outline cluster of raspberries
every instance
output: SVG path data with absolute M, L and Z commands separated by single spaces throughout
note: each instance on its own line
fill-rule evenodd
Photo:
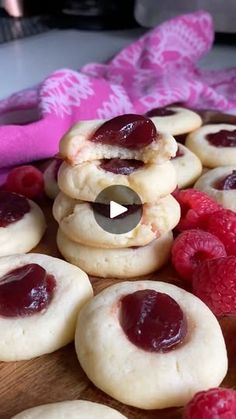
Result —
M 194 189 L 176 190 L 174 194 L 181 207 L 181 218 L 176 228 L 177 235 L 172 248 L 172 262 L 180 277 L 189 282 L 195 295 L 205 302 L 216 316 L 236 314 L 236 212 L 225 209 L 203 192 Z M 184 409 L 183 419 L 211 419 L 215 418 L 230 419 L 236 419 L 236 390 L 217 388 L 197 393 Z
M 206 303 L 216 316 L 236 314 L 236 213 L 230 210 L 225 209 L 212 199 L 206 194 L 194 189 L 187 189 L 185 190 L 177 190 L 174 194 L 181 207 L 181 218 L 176 228 L 177 235 L 172 248 L 172 262 L 176 270 L 181 277 L 191 283 L 193 293 Z

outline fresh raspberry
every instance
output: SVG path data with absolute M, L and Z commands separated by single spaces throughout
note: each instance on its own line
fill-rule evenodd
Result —
M 202 226 L 201 222 L 204 216 L 208 214 L 212 213 L 220 209 L 221 207 L 218 203 L 209 197 L 206 193 L 193 189 L 186 189 L 184 190 L 179 190 L 175 191 L 174 195 L 175 199 L 179 202 L 181 209 L 181 217 L 179 223 L 176 228 L 178 231 L 182 231 L 194 228 L 201 228 Z
M 204 262 L 195 269 L 193 273 L 193 291 L 201 300 L 205 302 L 215 315 L 221 315 L 236 314 L 236 257 L 232 256 L 228 256 L 210 260 Z
M 194 269 L 201 263 L 206 260 L 212 259 L 220 257 L 227 256 L 224 246 L 219 239 L 211 234 L 201 230 L 193 229 L 186 231 L 182 232 L 175 240 L 172 249 L 172 262 L 176 270 L 182 278 L 191 280 L 193 273 Z
M 214 213 L 214 216 L 207 216 L 205 219 L 205 229 L 216 236 L 221 240 L 225 247 L 227 254 L 236 256 L 236 213 L 230 210 L 222 209 Z
M 213 388 L 209 390 L 196 393 L 192 400 L 187 404 L 184 412 L 183 419 L 236 419 L 236 393 L 234 390 L 222 388 Z
M 44 183 L 43 176 L 42 172 L 33 166 L 29 165 L 24 165 L 11 170 L 7 177 L 6 183 L 5 187 L 7 191 L 18 193 L 27 197 L 28 198 L 35 198 L 43 192 L 44 188 Z

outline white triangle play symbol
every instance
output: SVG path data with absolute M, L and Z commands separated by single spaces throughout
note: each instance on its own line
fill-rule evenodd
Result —
M 110 218 L 114 218 L 118 216 L 123 213 L 127 212 L 129 210 L 126 207 L 121 205 L 114 201 L 110 201 Z

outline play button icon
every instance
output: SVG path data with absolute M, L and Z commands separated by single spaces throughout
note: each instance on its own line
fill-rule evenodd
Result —
M 101 228 L 107 232 L 114 234 L 124 234 L 134 229 L 140 221 L 142 217 L 142 203 L 137 193 L 128 187 L 120 185 L 116 185 L 105 188 L 101 191 L 96 198 L 95 202 L 91 204 L 96 222 L 98 223 Z
M 112 219 L 128 211 L 128 208 L 124 206 L 119 204 L 119 203 L 112 201 L 110 201 L 110 218 Z

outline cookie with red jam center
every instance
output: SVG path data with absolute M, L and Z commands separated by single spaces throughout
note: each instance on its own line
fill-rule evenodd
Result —
M 112 159 L 137 160 L 146 163 L 154 163 L 161 164 L 168 160 L 175 155 L 177 148 L 174 138 L 169 134 L 158 129 L 150 118 L 141 115 L 131 114 L 125 114 L 113 118 L 109 120 L 82 121 L 75 125 L 71 129 L 62 139 L 60 143 L 60 153 L 61 157 L 73 165 L 89 161 L 108 159 Z
M 41 209 L 37 204 L 23 196 L 10 192 L 4 191 L 0 191 L 0 256 L 10 255 L 11 254 L 28 252 L 38 244 L 44 234 L 46 227 L 45 217 Z
M 75 199 L 91 202 L 94 202 L 101 190 L 111 186 L 119 185 L 128 187 L 136 192 L 143 203 L 157 202 L 161 198 L 171 193 L 177 186 L 176 171 L 171 160 L 159 165 L 152 163 L 144 164 L 141 160 L 127 159 L 105 159 L 86 162 L 73 166 L 65 162 L 61 165 L 58 178 L 58 184 L 61 191 L 68 196 Z
M 0 347 L 0 361 L 15 361 L 33 358 L 56 350 L 73 340 L 77 314 L 82 306 L 93 294 L 91 285 L 86 274 L 78 268 L 62 260 L 45 255 L 33 253 L 29 254 L 8 256 L 0 258 L 0 332 L 1 336 Z
M 155 124 L 158 130 L 168 132 L 174 136 L 179 135 L 183 135 L 187 133 L 191 132 L 198 128 L 202 125 L 202 120 L 199 114 L 189 109 L 179 106 L 169 105 L 165 107 L 156 108 L 149 110 L 146 114 Z
M 158 281 L 136 281 L 117 283 L 107 288 L 97 295 L 87 304 L 82 308 L 78 320 L 75 337 L 76 351 L 80 364 L 91 381 L 100 389 L 112 397 L 125 404 L 144 409 L 159 409 L 185 405 L 196 392 L 219 385 L 227 372 L 227 355 L 224 340 L 220 326 L 215 317 L 206 305 L 195 296 L 171 284 Z
M 209 124 L 211 125 L 206 125 L 200 128 L 189 135 L 187 137 L 185 145 L 200 158 L 203 166 L 210 168 L 215 168 L 219 166 L 223 166 L 236 165 L 236 125 L 228 124 Z
M 137 220 L 137 225 L 132 229 L 128 227 L 128 231 L 121 231 L 121 224 L 117 228 L 120 234 L 115 234 L 111 231 L 102 228 L 96 220 L 97 213 L 105 226 L 110 222 L 110 205 L 96 202 L 92 203 L 72 199 L 60 192 L 55 201 L 53 207 L 53 214 L 60 228 L 63 232 L 70 240 L 87 246 L 108 249 L 117 249 L 118 253 L 120 248 L 128 248 L 134 246 L 144 246 L 159 238 L 175 227 L 178 223 L 180 216 L 180 208 L 178 203 L 171 194 L 152 204 L 134 205 L 126 205 L 126 211 L 115 218 L 124 222 L 123 227 L 131 224 L 126 224 L 131 217 L 133 221 Z M 100 267 L 103 262 L 100 261 Z M 157 257 L 155 259 L 157 263 Z
M 230 166 L 220 167 L 210 170 L 200 177 L 193 187 L 207 193 L 210 196 L 218 202 L 225 208 L 236 212 L 236 165 Z

